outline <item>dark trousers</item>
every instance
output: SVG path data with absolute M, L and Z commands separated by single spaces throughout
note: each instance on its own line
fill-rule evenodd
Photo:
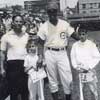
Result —
M 5 98 L 9 95 L 8 90 L 8 83 L 5 77 L 4 79 L 1 75 L 0 78 L 0 100 L 5 100 Z
M 6 73 L 7 87 L 6 88 L 7 90 L 5 94 L 6 96 L 8 92 L 9 95 L 10 93 L 11 100 L 18 100 L 18 95 L 22 96 L 21 97 L 21 100 L 28 100 L 28 93 L 29 95 L 28 90 L 28 75 L 24 72 L 24 68 L 23 64 L 24 66 L 24 61 L 22 60 L 11 60 L 7 61 Z

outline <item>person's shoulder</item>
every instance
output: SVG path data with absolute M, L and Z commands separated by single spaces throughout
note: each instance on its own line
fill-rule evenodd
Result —
M 44 26 L 48 24 L 48 20 L 46 21 L 43 23 L 42 23 L 40 27 Z
M 15 33 L 13 32 L 15 31 L 11 30 L 5 33 L 7 34 L 4 35 L 13 35 Z
M 64 19 L 58 18 L 58 19 L 60 22 L 69 23 L 68 21 Z
M 61 22 L 68 22 L 66 20 L 59 18 L 57 19 Z
M 27 52 L 27 55 L 25 57 L 26 60 L 29 60 L 30 57 L 31 59 L 31 57 Z
M 39 28 L 40 29 L 45 29 L 46 26 L 47 28 L 47 24 L 48 22 L 47 21 L 42 24 L 41 25 Z
M 69 22 L 63 19 L 59 19 L 61 18 L 57 19 L 60 21 L 58 22 L 65 25 L 69 25 Z
M 10 36 L 11 35 L 13 35 L 13 31 L 12 30 L 8 32 L 3 35 L 2 38 L 6 38 Z
M 29 56 L 28 53 L 25 57 L 26 60 Z
M 87 42 L 89 46 L 96 46 L 96 43 L 94 41 L 87 39 Z
M 76 46 L 75 47 L 80 44 L 80 41 L 77 41 L 73 43 L 72 46 L 72 47 Z
M 92 40 L 88 39 L 87 38 L 86 43 L 91 44 L 95 44 Z
M 42 31 L 46 29 L 47 29 L 48 23 L 48 21 L 44 22 L 39 28 L 39 30 L 43 30 Z

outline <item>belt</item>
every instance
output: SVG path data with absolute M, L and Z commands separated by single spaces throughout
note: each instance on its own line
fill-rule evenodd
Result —
M 65 50 L 65 46 L 64 48 L 57 48 L 47 47 L 48 50 L 59 51 Z

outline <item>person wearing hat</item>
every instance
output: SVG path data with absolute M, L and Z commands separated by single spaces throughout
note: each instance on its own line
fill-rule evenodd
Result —
M 47 7 L 48 20 L 40 27 L 37 36 L 38 34 L 38 52 L 39 60 L 37 62 L 38 67 L 39 65 L 44 58 L 45 58 L 46 63 L 47 67 L 46 66 L 47 75 L 49 80 L 49 84 L 53 99 L 54 100 L 58 100 L 58 89 L 59 91 L 58 84 L 59 84 L 57 76 L 59 73 L 60 78 L 64 91 L 64 92 L 66 95 L 66 100 L 71 100 L 71 89 L 72 75 L 70 66 L 69 61 L 66 50 L 69 37 L 73 37 L 74 39 L 78 39 L 77 34 L 75 34 L 74 28 L 72 28 L 68 22 L 64 20 L 60 19 L 57 17 L 58 11 L 58 7 L 57 3 L 53 2 L 54 3 L 49 3 Z M 45 48 L 45 50 L 42 49 Z M 41 52 L 42 51 L 44 52 Z

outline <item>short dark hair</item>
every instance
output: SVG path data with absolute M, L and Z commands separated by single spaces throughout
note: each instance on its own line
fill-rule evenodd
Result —
M 87 29 L 81 29 L 80 27 L 79 31 L 80 32 L 78 33 L 83 32 L 87 33 Z
M 16 15 L 15 15 L 12 17 L 12 21 L 14 21 L 17 16 L 18 18 L 18 16 L 22 18 L 23 22 L 24 20 L 24 19 L 22 15 L 18 14 Z

